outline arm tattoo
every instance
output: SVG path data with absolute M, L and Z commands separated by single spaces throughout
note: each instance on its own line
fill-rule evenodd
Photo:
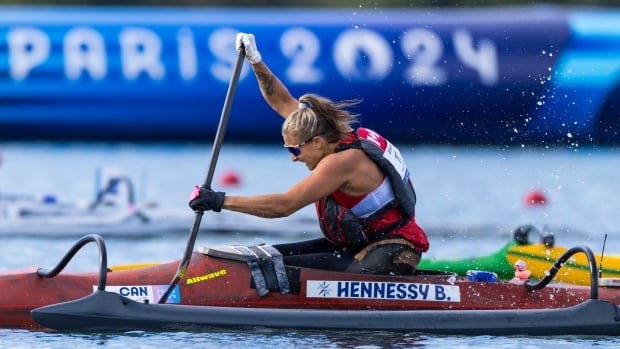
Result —
M 270 96 L 274 94 L 275 88 L 275 79 L 273 75 L 260 72 L 259 71 L 256 75 L 259 82 L 260 87 L 264 92 L 266 95 Z

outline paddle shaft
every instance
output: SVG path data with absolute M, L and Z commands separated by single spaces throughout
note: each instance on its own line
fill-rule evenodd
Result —
M 238 53 L 237 60 L 235 64 L 222 111 L 211 154 L 210 163 L 203 186 L 210 189 L 214 174 L 216 165 L 227 126 L 230 113 L 241 70 L 243 66 L 243 61 L 245 57 L 245 51 L 242 47 Z M 169 286 L 158 302 L 161 304 L 165 303 L 179 281 L 184 275 L 189 264 L 193 251 L 196 238 L 199 230 L 203 211 L 195 211 L 195 216 L 190 231 L 184 254 L 178 269 Z

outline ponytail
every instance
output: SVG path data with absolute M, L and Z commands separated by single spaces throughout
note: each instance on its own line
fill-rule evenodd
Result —
M 287 117 L 282 127 L 282 133 L 294 134 L 301 139 L 305 139 L 315 136 L 323 136 L 330 143 L 338 141 L 344 135 L 353 131 L 352 124 L 357 123 L 358 114 L 353 114 L 345 109 L 359 104 L 362 100 L 346 100 L 334 102 L 327 98 L 312 94 L 305 94 L 299 100 L 299 109 L 295 111 Z

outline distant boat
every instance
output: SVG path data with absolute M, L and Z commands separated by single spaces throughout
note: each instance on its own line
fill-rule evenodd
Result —
M 27 195 L 0 194 L 0 236 L 57 237 L 79 237 L 87 234 L 96 233 L 105 237 L 126 238 L 140 238 L 170 234 L 189 233 L 193 215 L 189 207 L 174 209 L 160 208 L 155 205 L 145 205 L 141 206 L 136 203 L 133 183 L 128 176 L 116 174 L 105 179 L 92 202 L 87 204 L 59 201 L 55 196 L 49 195 L 39 198 Z M 318 232 L 318 226 L 314 218 L 301 214 L 279 219 L 266 219 L 229 211 L 208 216 L 200 229 L 215 232 L 263 235 L 268 234 L 273 235 Z

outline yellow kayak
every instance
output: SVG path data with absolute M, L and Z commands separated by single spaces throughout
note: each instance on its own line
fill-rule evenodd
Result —
M 531 278 L 538 279 L 542 279 L 553 264 L 567 249 L 563 247 L 548 247 L 543 244 L 533 244 L 531 245 L 516 245 L 511 247 L 506 251 L 505 256 L 508 263 L 512 266 L 519 260 L 524 261 L 527 267 L 531 272 Z M 585 285 L 590 285 L 590 279 L 589 268 L 587 257 L 583 254 L 576 254 L 568 260 L 564 267 L 559 270 L 554 279 L 556 281 L 574 284 Z M 620 256 L 614 255 L 604 255 L 601 267 L 601 255 L 595 255 L 596 263 L 599 269 L 599 277 L 603 279 L 620 279 Z
M 530 271 L 530 279 L 542 279 L 555 263 L 568 249 L 564 247 L 554 246 L 554 236 L 543 236 L 543 243 L 532 243 L 528 241 L 527 235 L 533 232 L 538 232 L 531 226 L 523 226 L 515 229 L 515 238 L 496 252 L 490 255 L 479 257 L 459 259 L 449 259 L 443 260 L 422 258 L 418 269 L 451 271 L 466 277 L 468 271 L 475 270 L 481 270 L 496 273 L 499 278 L 507 280 L 515 277 L 515 264 L 520 260 L 524 262 L 526 269 Z M 582 285 L 590 285 L 590 270 L 587 258 L 584 254 L 576 254 L 568 260 L 555 276 L 554 281 Z M 620 256 L 604 254 L 601 267 L 601 255 L 597 254 L 595 258 L 601 280 L 601 285 L 614 286 L 620 287 Z

